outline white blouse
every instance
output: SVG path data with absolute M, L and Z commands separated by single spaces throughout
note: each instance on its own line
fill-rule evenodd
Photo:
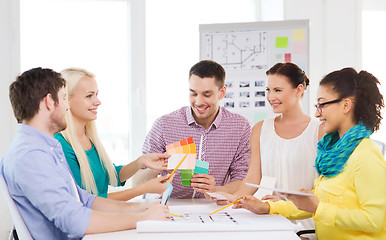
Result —
M 291 139 L 284 139 L 277 135 L 274 126 L 274 119 L 265 119 L 262 125 L 260 139 L 260 148 L 262 171 L 262 176 L 270 176 L 276 178 L 276 187 L 281 189 L 294 190 L 305 189 L 312 190 L 314 181 L 318 176 L 314 167 L 316 155 L 318 138 L 319 124 L 319 120 L 315 118 L 311 118 L 310 122 L 301 135 Z

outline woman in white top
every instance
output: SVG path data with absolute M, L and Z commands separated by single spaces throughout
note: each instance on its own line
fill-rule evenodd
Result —
M 280 114 L 273 119 L 268 119 L 258 122 L 252 129 L 250 142 L 251 146 L 251 158 L 248 173 L 243 182 L 246 182 L 259 184 L 262 176 L 268 176 L 276 178 L 276 187 L 289 190 L 308 189 L 312 190 L 314 181 L 318 177 L 314 165 L 317 148 L 317 143 L 325 133 L 319 127 L 319 121 L 305 114 L 302 109 L 301 102 L 305 90 L 309 84 L 309 79 L 301 69 L 296 64 L 290 63 L 277 63 L 266 72 L 268 79 L 266 88 L 267 94 L 267 100 L 272 107 L 274 114 Z M 256 189 L 241 183 L 238 189 L 231 198 L 239 198 L 240 196 L 251 195 L 255 193 Z M 281 199 L 277 196 L 268 195 L 263 198 L 264 200 L 277 201 Z
M 288 63 L 277 63 L 266 72 L 268 79 L 266 88 L 268 101 L 271 106 L 274 113 L 279 115 L 272 119 L 268 119 L 258 122 L 252 129 L 250 142 L 251 146 L 251 158 L 248 173 L 243 182 L 246 182 L 259 184 L 262 176 L 268 176 L 276 178 L 276 187 L 289 190 L 308 189 L 312 190 L 313 182 L 317 176 L 314 166 L 316 155 L 317 143 L 325 133 L 319 127 L 319 121 L 305 114 L 302 109 L 301 102 L 305 90 L 309 84 L 309 79 L 301 69 L 295 64 L 286 62 Z M 241 196 L 247 194 L 254 194 L 257 190 L 244 184 L 240 184 L 240 186 L 233 196 Z M 280 199 L 274 196 L 267 196 L 263 199 L 275 201 Z

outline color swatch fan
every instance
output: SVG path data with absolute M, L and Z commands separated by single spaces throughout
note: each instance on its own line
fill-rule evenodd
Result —
M 180 171 L 182 185 L 187 186 L 191 185 L 191 179 L 193 174 L 200 173 L 208 173 L 209 164 L 198 160 L 196 160 L 197 154 L 196 150 L 196 146 L 194 142 L 192 137 L 190 137 L 166 146 L 166 152 L 172 156 L 168 160 L 168 164 L 167 169 L 170 170 L 176 168 L 183 158 L 186 157 L 183 161 L 178 168 Z

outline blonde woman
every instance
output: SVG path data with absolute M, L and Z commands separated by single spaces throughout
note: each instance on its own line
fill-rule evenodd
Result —
M 147 193 L 162 193 L 165 189 L 167 183 L 163 182 L 168 176 L 153 179 L 139 186 L 134 188 L 112 193 L 107 193 L 108 185 L 119 186 L 133 175 L 140 169 L 145 167 L 160 171 L 166 169 L 168 155 L 164 154 L 152 153 L 144 155 L 127 165 L 123 166 L 115 166 L 112 162 L 104 148 L 99 138 L 96 130 L 95 121 L 97 117 L 97 109 L 101 103 L 98 97 L 98 89 L 94 74 L 83 69 L 73 68 L 69 68 L 62 71 L 62 77 L 67 81 L 67 86 L 68 98 L 70 109 L 66 114 L 67 129 L 55 135 L 55 137 L 61 144 L 65 155 L 75 180 L 80 187 L 96 195 L 113 199 L 126 201 L 134 197 Z

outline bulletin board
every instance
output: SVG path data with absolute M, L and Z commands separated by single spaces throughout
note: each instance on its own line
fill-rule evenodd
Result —
M 223 66 L 226 71 L 226 78 L 225 83 L 227 90 L 225 98 L 221 101 L 221 105 L 229 110 L 240 114 L 247 118 L 252 126 L 259 121 L 269 117 L 274 117 L 272 110 L 266 98 L 266 84 L 267 80 L 266 71 L 275 64 L 279 62 L 292 62 L 298 65 L 308 76 L 309 70 L 309 20 L 293 20 L 289 21 L 259 22 L 241 23 L 219 24 L 206 24 L 200 25 L 200 60 L 208 59 L 216 61 Z M 307 90 L 302 100 L 302 106 L 305 113 L 309 114 L 309 95 Z

